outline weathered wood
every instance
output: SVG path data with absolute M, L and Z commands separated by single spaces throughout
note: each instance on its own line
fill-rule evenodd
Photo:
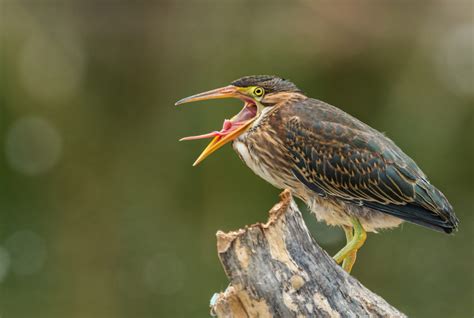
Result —
M 264 224 L 259 223 L 234 232 L 225 233 L 220 231 L 217 234 L 217 247 L 220 260 L 230 281 L 230 285 L 225 291 L 215 295 L 211 303 L 211 312 L 220 317 L 392 317 L 406 317 L 379 296 L 371 292 L 337 265 L 328 254 L 319 247 L 312 238 L 293 199 L 288 191 L 284 191 L 280 196 L 282 200 L 271 209 L 268 222 Z

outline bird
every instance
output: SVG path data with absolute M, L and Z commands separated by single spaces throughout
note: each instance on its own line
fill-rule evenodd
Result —
M 346 238 L 346 245 L 332 257 L 346 272 L 350 273 L 357 258 L 357 253 L 367 239 L 367 232 L 377 232 L 382 229 L 395 228 L 405 221 L 449 234 L 458 228 L 459 221 L 444 194 L 429 182 L 427 177 L 413 160 L 407 155 L 387 136 L 340 109 L 322 101 L 309 97 L 291 81 L 273 75 L 254 75 L 243 77 L 226 86 L 201 93 L 179 100 L 175 105 L 212 99 L 239 98 L 244 104 L 240 112 L 230 119 L 225 119 L 221 130 L 201 135 L 186 137 L 180 140 L 212 139 L 193 165 L 197 165 L 222 146 L 230 142 L 240 158 L 254 173 L 279 189 L 289 189 L 292 194 L 304 201 L 318 221 L 323 221 L 330 225 L 343 227 Z

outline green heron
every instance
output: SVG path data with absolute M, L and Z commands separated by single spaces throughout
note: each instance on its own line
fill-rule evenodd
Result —
M 228 142 L 233 141 L 233 147 L 240 157 L 253 172 L 276 187 L 282 189 L 286 188 L 304 201 L 319 220 L 331 225 L 343 226 L 348 243 L 333 257 L 347 272 L 351 271 L 358 249 L 365 243 L 366 231 L 375 232 L 379 229 L 395 227 L 406 221 L 447 233 L 457 229 L 458 221 L 450 204 L 442 193 L 429 182 L 426 176 L 412 159 L 405 154 L 394 142 L 381 133 L 341 110 L 324 102 L 308 97 L 290 81 L 274 76 L 261 75 L 243 77 L 224 87 L 191 96 L 178 101 L 176 105 L 197 101 L 224 98 L 236 98 L 245 102 L 242 110 L 230 120 L 225 120 L 221 130 L 202 135 L 187 137 L 181 140 L 214 138 L 196 160 L 194 166 Z

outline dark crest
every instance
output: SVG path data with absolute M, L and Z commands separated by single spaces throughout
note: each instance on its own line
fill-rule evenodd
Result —
M 289 81 L 278 77 L 269 75 L 253 75 L 251 76 L 246 76 L 232 82 L 232 85 L 240 87 L 257 86 L 264 88 L 265 92 L 269 93 L 274 92 L 301 92 L 301 90 L 296 87 L 296 85 Z

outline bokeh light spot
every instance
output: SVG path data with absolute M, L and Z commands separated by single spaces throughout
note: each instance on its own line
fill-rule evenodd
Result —
M 11 260 L 10 262 L 10 257 L 9 253 L 5 248 L 0 246 L 0 283 L 5 279 L 8 273 L 10 266 Z
M 15 122 L 8 131 L 6 139 L 5 150 L 7 161 L 12 169 L 23 174 L 32 176 L 40 174 L 45 172 L 54 166 L 59 160 L 62 148 L 61 137 L 57 130 L 44 119 L 33 117 L 22 118 Z
M 31 231 L 25 230 L 18 231 L 13 234 L 6 240 L 5 245 L 10 255 L 11 261 L 11 270 L 18 275 L 30 275 L 39 272 L 43 267 L 46 260 L 47 253 L 46 252 L 46 247 L 43 239 L 37 234 Z
M 80 87 L 84 71 L 85 60 L 81 42 L 74 32 L 62 28 L 61 33 L 48 34 L 40 32 L 32 33 L 26 41 L 18 58 L 19 75 L 26 90 L 34 97 L 48 102 L 49 101 L 61 100 L 75 95 Z

